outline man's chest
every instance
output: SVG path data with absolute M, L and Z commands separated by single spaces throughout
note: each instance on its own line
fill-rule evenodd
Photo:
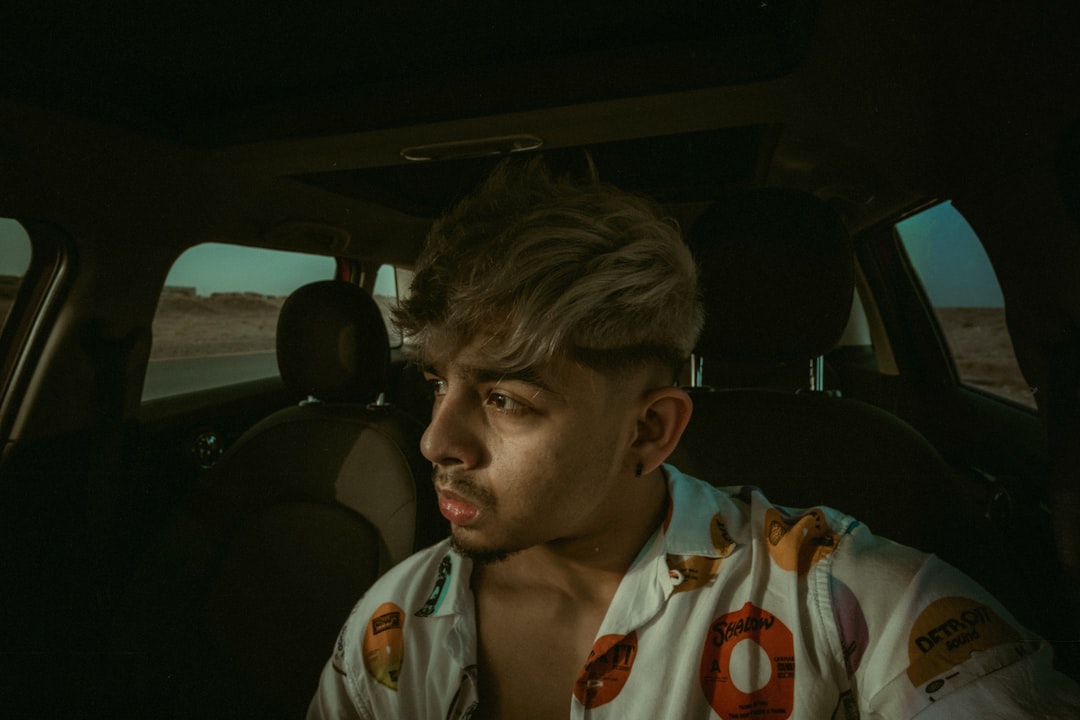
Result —
M 478 598 L 477 644 L 479 673 L 480 717 L 567 718 L 576 684 L 582 675 L 603 617 L 603 609 L 574 608 L 534 602 L 503 604 Z

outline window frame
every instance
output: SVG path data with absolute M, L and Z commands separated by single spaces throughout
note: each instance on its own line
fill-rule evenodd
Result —
M 897 374 L 893 377 L 879 376 L 872 402 L 911 424 L 928 439 L 951 464 L 985 490 L 994 478 L 1009 478 L 1014 488 L 1041 488 L 1048 470 L 1044 435 L 1040 415 L 1027 407 L 960 382 L 933 312 L 927 303 L 922 288 L 892 230 L 897 222 L 937 203 L 937 199 L 913 203 L 889 219 L 868 226 L 853 235 L 855 252 L 891 348 Z M 875 353 L 879 350 L 875 336 Z
M 902 215 L 891 224 L 891 238 L 892 250 L 900 264 L 920 306 L 920 315 L 928 323 L 934 338 L 933 347 L 929 342 L 929 335 L 922 342 L 916 337 L 914 342 L 924 369 L 930 370 L 926 377 L 934 386 L 946 381 L 961 390 L 970 392 L 1036 415 L 1038 411 L 1033 399 L 1031 404 L 1022 403 L 1007 395 L 1001 394 L 967 380 L 962 373 L 949 335 L 942 323 L 935 304 L 915 263 L 910 256 L 899 229 L 900 224 L 944 204 L 950 204 L 954 213 L 968 225 L 974 239 L 981 246 L 987 263 L 991 262 L 981 240 L 960 211 L 947 199 L 936 199 Z M 1003 292 L 995 271 L 994 278 L 998 291 Z M 1010 336 L 1009 343 L 1015 357 L 1015 347 Z M 1022 380 L 1023 376 L 1017 362 L 1016 370 Z M 936 345 L 937 352 L 931 352 Z M 937 361 L 931 359 L 936 355 Z
M 31 249 L 30 262 L 15 295 L 7 317 L 0 328 L 0 442 L 6 442 L 18 431 L 18 418 L 26 393 L 59 313 L 66 293 L 66 285 L 75 265 L 74 247 L 67 236 L 49 224 L 9 217 L 21 224 L 29 238 Z

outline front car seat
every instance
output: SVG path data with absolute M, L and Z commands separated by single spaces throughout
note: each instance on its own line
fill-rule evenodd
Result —
M 335 280 L 304 285 L 287 299 L 278 321 L 277 352 L 282 381 L 308 398 L 301 405 L 276 412 L 248 430 L 204 477 L 171 532 L 138 579 L 129 602 L 135 621 L 128 628 L 135 653 L 152 658 L 153 677 L 144 666 L 127 675 L 129 709 L 159 717 L 302 717 L 347 613 L 371 583 L 393 564 L 444 535 L 444 524 L 437 514 L 429 467 L 418 451 L 422 425 L 378 401 L 385 389 L 390 350 L 384 324 L 375 301 L 358 286 Z
M 853 297 L 854 262 L 850 241 L 841 221 L 825 203 L 805 193 L 776 189 L 756 189 L 735 193 L 709 206 L 693 225 L 687 239 L 699 263 L 706 311 L 705 328 L 696 351 L 705 384 L 690 389 L 694 404 L 692 419 L 671 461 L 682 470 L 717 485 L 749 485 L 761 487 L 772 502 L 791 507 L 832 506 L 866 523 L 874 532 L 910 546 L 952 557 L 957 541 L 949 516 L 954 474 L 932 445 L 906 422 L 875 406 L 821 389 L 821 357 L 838 343 L 846 326 Z

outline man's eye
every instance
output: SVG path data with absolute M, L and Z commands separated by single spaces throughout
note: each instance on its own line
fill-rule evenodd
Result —
M 434 396 L 440 397 L 446 394 L 447 384 L 445 380 L 437 379 L 428 379 L 428 384 Z
M 528 407 L 520 402 L 500 393 L 493 392 L 488 395 L 487 403 L 501 413 L 513 414 L 520 414 L 528 411 Z

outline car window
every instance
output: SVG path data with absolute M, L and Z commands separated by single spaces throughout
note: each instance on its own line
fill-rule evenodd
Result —
M 382 265 L 377 274 L 373 295 L 379 307 L 386 325 L 392 348 L 401 348 L 403 340 L 401 334 L 392 322 L 391 311 L 399 302 L 407 297 L 413 274 L 411 270 L 390 265 Z
M 962 383 L 1031 408 L 1035 407 L 1034 399 L 1020 371 L 1006 326 L 1004 300 L 996 275 L 979 239 L 962 215 L 947 201 L 923 211 L 897 224 L 896 232 L 932 306 Z
M 310 282 L 335 277 L 335 259 L 328 257 L 206 242 L 188 250 L 176 260 L 167 277 L 153 323 L 153 345 L 143 393 L 143 401 L 278 375 L 275 347 L 276 322 L 282 303 L 293 290 Z
M 7 218 L 0 218 L 0 329 L 5 324 L 17 292 L 28 269 L 31 257 L 31 245 L 29 236 L 24 228 L 18 221 Z

